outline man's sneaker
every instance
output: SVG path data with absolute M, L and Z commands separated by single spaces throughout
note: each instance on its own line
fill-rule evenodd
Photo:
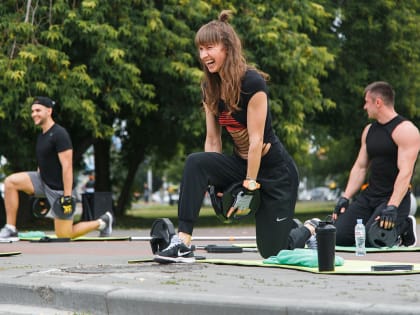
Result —
M 100 237 L 107 237 L 111 236 L 112 232 L 113 217 L 111 213 L 108 211 L 99 218 L 104 221 L 106 225 L 105 226 L 101 231 L 100 229 Z
M 154 258 L 154 261 L 165 264 L 168 263 L 176 263 L 180 262 L 185 263 L 191 263 L 195 262 L 195 256 L 194 258 L 193 248 L 187 246 L 181 241 L 177 235 L 173 235 L 170 245 L 161 251 L 157 253 Z
M 316 231 L 316 229 L 319 225 L 320 219 L 318 218 L 314 218 L 312 219 L 307 220 L 304 222 L 304 226 L 307 225 L 311 225 Z
M 401 245 L 408 247 L 412 247 L 416 246 L 417 241 L 416 230 L 416 220 L 414 216 L 410 215 L 409 215 L 407 219 L 408 219 L 410 225 L 407 231 L 406 231 L 402 234 L 401 235 Z
M 292 223 L 292 229 L 294 228 L 298 228 L 303 226 L 303 224 L 299 219 L 295 218 L 293 218 Z
M 10 241 L 19 241 L 18 232 L 16 229 L 14 230 L 7 225 L 6 225 L 1 229 L 0 234 L 0 239 L 6 239 Z
M 312 235 L 311 236 L 306 242 L 306 246 L 309 250 L 310 249 L 316 250 L 317 248 L 317 243 L 316 234 Z

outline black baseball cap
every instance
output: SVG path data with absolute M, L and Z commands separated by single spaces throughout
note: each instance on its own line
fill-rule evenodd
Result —
M 36 96 L 33 102 L 33 104 L 39 104 L 49 108 L 53 108 L 55 104 L 55 101 L 47 97 L 41 96 Z

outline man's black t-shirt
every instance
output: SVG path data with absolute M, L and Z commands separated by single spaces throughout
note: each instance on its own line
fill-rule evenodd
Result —
M 71 149 L 72 149 L 72 144 L 71 139 L 67 131 L 61 126 L 55 123 L 46 133 L 42 133 L 38 135 L 36 147 L 36 155 L 41 177 L 46 184 L 52 189 L 57 190 L 63 190 L 62 171 L 61 164 L 59 160 L 58 153 Z

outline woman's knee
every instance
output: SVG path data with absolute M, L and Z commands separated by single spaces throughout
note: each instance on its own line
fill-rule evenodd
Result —
M 189 154 L 186 159 L 186 164 L 195 164 L 200 162 L 210 153 L 206 152 L 194 152 Z
M 205 162 L 209 160 L 210 154 L 209 152 L 196 152 L 188 155 L 186 159 L 185 166 L 185 171 L 191 171 L 202 170 L 208 163 Z

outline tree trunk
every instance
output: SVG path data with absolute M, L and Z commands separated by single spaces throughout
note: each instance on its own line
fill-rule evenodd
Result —
M 132 188 L 135 177 L 139 166 L 144 159 L 144 154 L 143 150 L 137 150 L 135 154 L 129 155 L 128 161 L 128 170 L 118 201 L 115 212 L 116 212 L 116 216 L 123 216 L 125 213 L 125 211 L 131 203 L 132 197 Z
M 35 222 L 34 217 L 32 213 L 32 203 L 33 199 L 25 193 L 23 192 L 19 192 L 19 205 L 17 219 L 17 227 L 33 228 L 33 226 Z
M 95 171 L 95 191 L 102 192 L 111 192 L 110 169 L 110 148 L 111 144 L 110 140 L 104 139 L 98 139 L 94 144 L 94 149 Z
M 3 227 L 6 222 L 5 208 L 4 201 L 4 200 L 1 194 L 0 195 L 0 227 Z

